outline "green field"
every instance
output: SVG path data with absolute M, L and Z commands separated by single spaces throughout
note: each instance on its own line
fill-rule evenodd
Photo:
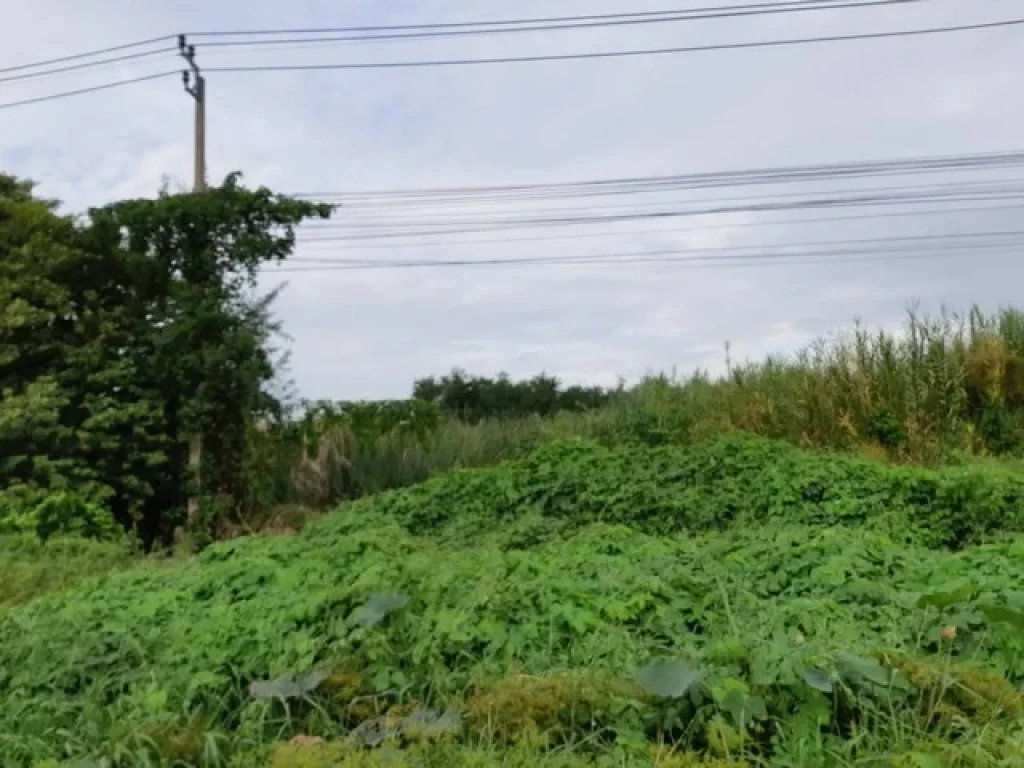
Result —
M 184 562 L 128 567 L 117 552 L 52 544 L 23 557 L 0 555 L 0 575 L 40 557 L 50 545 L 113 572 L 63 589 L 64 582 L 37 586 L 51 594 L 0 612 L 0 752 L 3 766 L 1024 766 L 1024 474 L 994 463 L 919 470 L 804 450 L 758 438 L 730 437 L 692 447 L 617 447 L 562 440 L 495 468 L 456 471 L 412 487 L 344 505 L 295 536 L 238 538 Z

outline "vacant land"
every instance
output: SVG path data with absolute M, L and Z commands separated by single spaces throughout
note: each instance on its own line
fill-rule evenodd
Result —
M 217 544 L 184 564 L 130 568 L 109 553 L 111 573 L 0 612 L 0 746 L 6 766 L 104 765 L 439 766 L 853 766 L 1022 766 L 1024 758 L 1024 475 L 996 465 L 915 469 L 808 451 L 756 438 L 733 437 L 687 447 L 609 449 L 584 441 L 559 441 L 499 467 L 451 472 L 420 485 L 347 504 L 295 536 L 248 538 Z
M 856 328 L 785 359 L 725 360 L 726 376 L 654 377 L 627 389 L 565 388 L 548 375 L 518 382 L 459 373 L 419 380 L 406 402 L 293 402 L 270 295 L 258 291 L 259 267 L 291 255 L 297 226 L 335 209 L 243 186 L 236 174 L 198 194 L 120 201 L 80 216 L 65 216 L 26 181 L 0 174 L 0 638 L 0 765 L 36 768 L 410 766 L 860 766 L 990 768 L 1024 765 L 1024 311 L 910 316 L 899 334 Z

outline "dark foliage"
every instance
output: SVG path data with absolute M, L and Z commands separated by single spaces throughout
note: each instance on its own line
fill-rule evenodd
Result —
M 529 380 L 514 382 L 505 373 L 493 378 L 474 376 L 456 370 L 440 378 L 428 377 L 415 381 L 413 389 L 413 398 L 439 403 L 444 412 L 474 423 L 486 418 L 506 418 L 532 416 L 549 416 L 562 411 L 594 410 L 607 404 L 620 390 L 608 390 L 597 387 L 585 387 L 575 386 L 563 388 L 557 378 L 541 374 Z
M 187 446 L 190 434 L 200 434 L 205 445 L 204 492 L 244 497 L 245 433 L 254 418 L 275 408 L 266 386 L 275 374 L 270 344 L 275 328 L 268 310 L 273 296 L 253 297 L 258 266 L 287 257 L 294 244 L 293 227 L 307 217 L 329 215 L 329 208 L 240 187 L 237 175 L 201 194 L 126 201 L 95 210 L 79 220 L 57 215 L 55 203 L 34 199 L 30 184 L 3 175 L 0 179 L 0 461 L 0 487 L 7 492 L 69 488 L 107 505 L 123 527 L 136 527 L 147 543 L 166 536 L 180 520 L 188 489 Z

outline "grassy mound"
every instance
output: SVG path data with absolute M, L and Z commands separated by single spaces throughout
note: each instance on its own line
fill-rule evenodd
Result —
M 350 513 L 388 514 L 416 534 L 430 534 L 449 542 L 466 542 L 530 515 L 542 517 L 551 529 L 565 530 L 596 522 L 622 523 L 650 533 L 678 534 L 766 524 L 871 525 L 902 533 L 927 546 L 962 546 L 999 533 L 1024 531 L 1024 475 L 996 465 L 923 469 L 888 465 L 850 457 L 805 452 L 784 443 L 749 437 L 735 437 L 690 447 L 625 447 L 610 449 L 585 441 L 569 441 L 542 446 L 526 459 L 485 470 L 454 472 L 413 488 L 372 497 L 352 507 Z
M 124 571 L 0 614 L 0 750 L 4 765 L 54 765 L 43 761 L 106 759 L 113 765 L 272 765 L 277 766 L 484 765 L 773 765 L 829 766 L 876 760 L 879 765 L 1012 766 L 1021 749 L 1024 666 L 1024 539 L 1010 535 L 983 544 L 983 535 L 1018 528 L 1018 477 L 995 470 L 910 471 L 803 452 L 755 440 L 734 440 L 686 450 L 604 449 L 576 442 L 542 449 L 523 462 L 439 478 L 419 487 L 349 505 L 298 536 L 241 540 L 212 547 L 183 568 Z

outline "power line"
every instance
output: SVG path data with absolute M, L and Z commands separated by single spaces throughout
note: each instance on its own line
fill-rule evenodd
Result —
M 768 167 L 682 174 L 603 178 L 567 181 L 525 183 L 481 186 L 442 187 L 411 189 L 387 189 L 341 192 L 291 193 L 292 197 L 357 201 L 361 198 L 390 198 L 389 202 L 428 200 L 448 203 L 463 198 L 475 203 L 485 196 L 502 200 L 525 194 L 580 196 L 581 192 L 595 190 L 602 195 L 613 194 L 620 190 L 625 192 L 705 189 L 717 187 L 806 182 L 862 177 L 926 174 L 936 172 L 1001 169 L 1024 165 L 1024 151 L 1005 151 L 970 154 L 943 155 L 825 164 Z
M 931 195 L 909 198 L 902 196 L 868 195 L 853 197 L 824 197 L 792 202 L 771 202 L 744 205 L 678 209 L 652 212 L 597 216 L 555 217 L 515 220 L 486 223 L 480 226 L 468 226 L 451 229 L 427 229 L 385 233 L 354 233 L 346 235 L 348 240 L 376 239 L 382 237 L 390 239 L 406 237 L 421 237 L 425 235 L 499 231 L 509 229 L 583 225 L 593 223 L 615 223 L 737 213 L 760 213 L 807 209 L 885 205 L 932 201 L 961 202 L 1024 200 L 1024 188 L 1015 194 L 963 195 Z M 305 242 L 326 241 L 308 237 Z
M 463 209 L 489 210 L 499 205 L 515 212 L 518 207 L 558 202 L 586 204 L 589 211 L 619 209 L 626 203 L 596 206 L 589 200 L 604 198 L 644 198 L 684 193 L 688 194 L 703 190 L 774 186 L 790 186 L 796 184 L 816 184 L 858 178 L 857 174 L 844 177 L 838 175 L 804 179 L 793 177 L 774 180 L 767 178 L 751 178 L 734 181 L 723 180 L 702 184 L 676 183 L 602 188 L 584 187 L 577 191 L 541 192 L 519 195 L 466 196 L 457 198 L 386 199 L 375 202 L 354 201 L 343 198 L 329 203 L 337 209 L 344 209 L 350 216 L 371 215 L 390 217 L 414 214 L 435 216 L 439 211 L 459 212 Z M 955 188 L 965 191 L 1000 191 L 999 185 L 1023 180 L 1016 178 L 968 182 L 867 187 L 856 187 L 845 189 L 820 190 L 819 194 L 834 194 L 858 192 L 913 192 Z M 702 198 L 700 202 L 736 202 L 766 196 L 745 194 L 741 196 Z M 911 176 L 930 172 L 863 174 L 859 178 L 883 178 L 891 176 Z M 809 193 L 805 190 L 801 192 L 777 193 L 769 196 L 778 198 L 795 197 Z M 574 209 L 544 209 L 550 212 Z M 331 199 L 312 197 L 323 202 Z M 944 173 L 952 173 L 956 169 L 946 169 Z M 530 213 L 528 208 L 517 212 Z M 649 205 L 658 203 L 648 200 Z
M 340 42 L 516 32 L 523 32 L 656 23 L 852 8 L 912 4 L 930 0 L 796 0 L 788 2 L 749 4 L 642 12 L 541 17 L 487 21 L 449 22 L 420 24 L 279 29 L 204 31 L 188 33 L 190 37 L 230 37 L 247 36 L 266 37 L 290 34 L 317 35 L 340 33 L 359 36 L 325 38 L 277 39 L 252 41 L 242 40 L 216 40 L 200 44 L 206 48 L 318 42 Z M 1 78 L 1 83 L 72 71 L 174 51 L 174 47 L 122 55 L 96 62 L 82 61 L 109 54 L 173 40 L 177 35 L 165 35 L 89 51 L 18 65 L 0 68 L 0 74 L 30 70 L 55 64 L 81 63 L 40 72 Z
M 67 65 L 38 72 L 24 72 L 20 74 L 0 77 L 0 83 L 28 80 L 58 74 L 98 67 L 110 64 L 136 60 L 153 56 L 176 52 L 176 48 L 172 46 L 149 51 L 136 52 L 99 60 Z
M 699 207 L 667 208 L 669 201 L 652 201 L 642 206 L 588 206 L 581 208 L 511 211 L 512 217 L 477 216 L 473 218 L 432 217 L 428 220 L 386 216 L 405 212 L 384 210 L 385 217 L 367 220 L 351 219 L 335 224 L 311 225 L 303 230 L 315 236 L 303 236 L 302 244 L 428 238 L 522 228 L 575 227 L 597 224 L 621 224 L 654 219 L 838 207 L 868 207 L 1024 200 L 1024 189 L 1017 178 L 1004 182 L 992 180 L 907 186 L 887 186 L 823 192 L 811 197 L 805 192 L 698 200 Z M 766 183 L 814 182 L 862 176 L 929 173 L 939 171 L 1003 168 L 1019 163 L 1023 157 L 1014 153 L 981 154 L 821 166 L 810 166 L 655 177 L 480 188 L 488 193 L 529 192 L 529 202 L 551 193 L 554 199 L 626 192 L 643 193 L 668 189 L 666 182 L 683 189 Z M 399 192 L 385 204 L 442 205 L 429 197 L 436 193 L 447 202 L 452 188 L 429 191 Z M 938 210 L 861 214 L 830 219 L 851 220 L 896 216 L 948 214 L 956 212 L 947 208 Z M 1019 205 L 998 206 L 990 205 L 970 208 L 971 212 L 1018 209 Z M 482 201 L 522 203 L 522 198 L 499 196 Z M 588 235 L 576 233 L 559 237 L 548 234 L 533 240 L 566 239 Z M 467 195 L 463 202 L 482 203 L 480 196 Z M 409 247 L 395 241 L 377 247 Z M 819 217 L 801 220 L 809 223 L 831 220 Z M 600 210 L 611 211 L 610 215 L 593 215 Z M 430 242 L 430 246 L 444 246 L 446 242 Z M 758 222 L 761 226 L 784 222 Z M 710 203 L 726 203 L 712 208 Z
M 640 18 L 656 18 L 687 13 L 691 14 L 757 10 L 764 11 L 771 8 L 792 9 L 823 5 L 827 8 L 841 0 L 781 0 L 777 2 L 709 6 L 687 9 L 668 9 L 664 10 L 564 16 L 532 17 L 516 19 L 468 21 L 389 25 L 228 30 L 188 32 L 187 37 L 213 37 L 268 36 L 292 34 L 342 34 L 457 29 L 476 27 L 498 27 L 531 24 L 552 24 Z M 906 0 L 890 0 L 890 4 L 900 4 Z
M 303 273 L 440 268 L 545 266 L 597 266 L 606 267 L 643 264 L 699 266 L 780 266 L 807 263 L 841 263 L 860 260 L 891 261 L 906 258 L 936 258 L 941 256 L 1016 253 L 1024 246 L 1024 240 L 1009 243 L 973 244 L 948 248 L 932 246 L 927 249 L 898 249 L 891 251 L 865 250 L 833 250 L 799 253 L 769 253 L 731 254 L 723 256 L 693 256 L 694 251 L 625 252 L 621 254 L 602 254 L 597 257 L 518 257 L 471 260 L 423 260 L 419 261 L 339 264 L 292 268 L 286 267 L 267 270 L 264 274 Z M 813 258 L 817 261 L 792 261 L 800 258 Z
M 802 248 L 819 248 L 823 246 L 857 246 L 940 242 L 940 248 L 951 242 L 956 247 L 966 247 L 972 243 L 959 243 L 955 241 L 970 239 L 981 241 L 1002 238 L 1024 238 L 1024 230 L 998 231 L 899 236 L 856 239 L 823 240 L 799 242 L 718 247 L 712 250 L 716 253 L 738 253 L 744 251 L 762 251 L 767 248 L 785 249 Z M 424 263 L 419 261 L 402 260 L 290 257 L 288 263 L 340 265 L 366 264 L 377 265 Z M 621 254 L 599 255 L 592 254 L 580 256 L 533 257 L 530 262 L 552 261 L 557 262 L 579 259 L 590 260 L 602 260 L 621 257 Z M 675 249 L 643 253 L 644 256 L 657 256 L 681 253 L 702 253 L 709 249 L 697 249 L 690 251 L 681 251 Z M 452 260 L 453 264 L 471 263 L 476 264 L 479 260 Z
M 89 93 L 110 89 L 137 83 L 154 80 L 170 76 L 180 77 L 180 70 L 172 70 L 118 81 L 110 82 L 93 86 L 10 102 L 0 104 L 0 110 L 6 109 Z
M 433 233 L 454 234 L 477 232 L 496 232 L 520 229 L 543 229 L 553 227 L 576 227 L 591 224 L 617 224 L 653 220 L 744 213 L 756 213 L 833 208 L 913 205 L 928 202 L 953 203 L 987 201 L 1024 201 L 1024 186 L 1011 194 L 937 197 L 933 196 L 922 199 L 813 199 L 790 204 L 778 201 L 725 207 L 642 210 L 597 216 L 554 216 L 531 219 L 484 219 L 477 221 L 463 221 L 439 222 L 431 228 L 429 224 L 408 225 L 384 223 L 367 223 L 341 224 L 333 229 L 326 227 L 311 227 L 306 229 L 308 233 L 326 236 L 307 238 L 305 242 L 348 240 L 373 240 L 403 237 L 419 237 Z
M 441 247 L 448 248 L 481 245 L 538 242 L 647 235 L 670 235 L 729 229 L 741 230 L 755 228 L 799 224 L 817 224 L 918 216 L 928 216 L 970 213 L 988 213 L 1006 210 L 1024 210 L 1024 203 L 1000 206 L 985 206 L 951 209 L 939 209 L 919 211 L 902 211 L 836 216 L 803 218 L 671 228 L 647 229 L 636 229 L 522 237 L 510 237 L 447 241 L 422 241 L 415 244 L 416 249 Z M 410 249 L 409 243 L 373 243 L 356 246 L 362 250 Z M 301 238 L 298 242 L 303 245 L 313 245 L 325 243 L 347 242 L 348 238 L 344 236 L 331 237 Z
M 993 29 L 1024 25 L 1024 18 L 984 23 L 858 34 L 781 39 L 666 48 L 628 50 L 469 59 L 448 59 L 322 64 L 224 66 L 207 68 L 205 72 L 238 73 L 388 69 L 547 62 L 608 59 L 652 55 L 661 55 L 776 47 L 896 38 Z M 158 73 L 140 77 L 104 83 L 93 86 L 0 104 L 0 109 L 6 109 L 113 88 L 166 76 L 173 73 Z M 12 71 L 96 55 L 96 51 L 6 69 L 1 71 Z M 163 37 L 100 50 L 117 50 L 168 38 Z
M 0 68 L 0 74 L 18 71 L 83 59 L 143 46 L 169 41 L 175 39 L 176 35 L 164 35 L 157 37 L 140 40 L 85 52 L 38 61 L 31 63 Z
M 924 36 L 951 33 L 986 30 L 1024 25 L 1024 17 L 993 22 L 882 32 L 769 40 L 676 47 L 576 53 L 467 59 L 447 59 L 320 64 L 247 65 L 210 67 L 207 72 L 230 73 L 283 72 L 391 69 L 550 62 L 607 59 L 654 55 L 664 55 L 777 47 Z
M 329 37 L 215 41 L 199 45 L 205 49 L 245 46 L 251 48 L 302 43 L 325 43 L 394 40 L 523 32 L 552 31 L 598 27 L 661 23 L 738 16 L 785 13 L 923 2 L 930 0 L 854 0 L 841 4 L 819 5 L 823 0 L 811 0 L 812 4 L 805 2 L 785 4 L 781 7 L 758 6 L 753 10 L 739 10 L 702 16 L 695 11 L 678 11 L 651 12 L 644 14 L 609 14 L 598 16 L 561 17 L 554 20 L 560 24 L 537 23 L 522 20 L 457 24 L 459 29 L 431 29 L 426 31 L 396 32 L 382 34 Z M 95 61 L 80 61 L 101 54 L 92 52 L 63 58 L 80 62 L 37 72 L 28 72 L 0 78 L 0 83 L 19 81 L 93 68 L 109 64 L 135 60 L 159 54 L 177 52 L 175 46 L 149 51 L 135 52 Z M 347 28 L 325 28 L 320 30 L 307 30 L 305 34 L 326 33 Z M 36 69 L 46 63 L 9 68 L 15 70 Z M 239 33 L 208 33 L 193 33 L 193 36 L 231 35 Z M 141 43 L 131 43 L 121 47 L 126 48 L 137 47 Z M 272 31 L 263 30 L 262 35 L 278 34 Z M 348 29 L 354 31 L 367 28 L 353 27 Z M 1 74 L 9 70 L 0 70 Z
M 758 6 L 751 10 L 748 6 L 733 6 L 744 10 L 724 10 L 708 13 L 693 11 L 681 11 L 672 15 L 667 12 L 642 16 L 638 18 L 621 18 L 624 14 L 615 14 L 602 17 L 563 17 L 556 23 L 506 22 L 498 23 L 518 26 L 485 26 L 481 28 L 429 29 L 418 31 L 394 31 L 379 33 L 348 33 L 341 36 L 297 37 L 257 40 L 230 40 L 199 44 L 203 49 L 242 47 L 349 42 L 394 41 L 558 31 L 647 25 L 768 15 L 890 6 L 932 1 L 928 0 L 850 0 L 846 2 L 833 2 L 823 5 L 819 1 L 815 4 L 799 3 L 775 7 Z M 337 30 L 325 29 L 301 33 L 325 35 Z M 601 20 L 584 21 L 584 19 L 596 18 Z M 470 22 L 460 26 L 471 27 Z
M 393 208 L 386 206 L 379 210 L 342 205 L 347 214 L 342 222 L 315 222 L 304 227 L 308 231 L 335 230 L 341 228 L 377 228 L 401 226 L 448 226 L 464 223 L 458 219 L 445 218 L 442 214 L 458 207 L 448 204 L 426 202 Z M 984 194 L 1001 194 L 1018 195 L 1024 193 L 1020 179 L 950 183 L 865 187 L 825 190 L 816 194 L 839 195 L 890 194 L 899 202 L 898 192 L 912 202 L 911 198 L 927 193 L 939 192 L 947 195 Z M 656 212 L 671 204 L 669 200 L 657 200 L 626 206 L 622 204 L 596 205 L 587 202 L 585 210 L 589 215 L 598 212 L 625 214 Z M 775 201 L 805 197 L 809 194 L 807 190 L 798 192 L 706 198 L 693 201 L 703 204 L 732 204 L 751 203 L 769 200 Z M 581 213 L 581 208 L 578 204 L 572 207 L 533 209 L 508 208 L 507 213 L 520 216 L 534 214 L 557 215 Z M 542 201 L 539 197 L 522 200 L 467 200 L 463 202 L 479 208 L 485 204 L 509 203 L 534 205 Z M 472 223 L 484 220 L 496 223 L 515 223 L 522 220 L 517 218 L 487 218 L 473 218 Z M 407 214 L 430 215 L 430 220 L 407 219 Z M 647 196 L 655 192 L 639 191 L 635 196 Z M 552 199 L 573 201 L 569 196 L 559 196 Z M 374 215 L 375 219 L 359 218 Z

